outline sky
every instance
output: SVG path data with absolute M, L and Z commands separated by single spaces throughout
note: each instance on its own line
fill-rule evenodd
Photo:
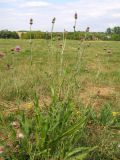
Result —
M 33 17 L 34 23 L 32 27 L 34 29 L 32 30 L 50 31 L 51 29 L 51 22 L 54 16 L 55 18 L 56 16 L 56 21 L 54 30 L 57 31 L 63 31 L 64 29 L 68 31 L 72 31 L 73 30 L 74 20 L 74 14 L 77 13 L 78 15 L 77 26 L 77 30 L 84 31 L 89 26 L 92 32 L 93 31 L 104 31 L 109 27 L 120 26 L 120 0 L 0 0 L 0 30 L 5 29 L 18 31 L 19 30 L 29 30 L 29 19 Z

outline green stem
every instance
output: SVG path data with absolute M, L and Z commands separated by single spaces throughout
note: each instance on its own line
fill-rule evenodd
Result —
M 31 31 L 32 33 L 32 27 L 31 29 L 32 26 L 30 24 L 30 61 L 32 66 L 33 55 L 32 54 L 32 36 Z

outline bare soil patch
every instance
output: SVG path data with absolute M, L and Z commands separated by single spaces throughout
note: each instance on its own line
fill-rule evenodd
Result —
M 5 55 L 5 53 L 1 51 L 0 52 L 0 58 L 3 58 Z
M 103 87 L 89 86 L 90 87 L 86 87 L 83 92 L 80 93 L 80 98 L 82 103 L 86 105 L 89 104 L 91 104 L 96 107 L 99 106 L 100 106 L 105 102 L 107 101 L 105 100 L 110 100 L 116 97 L 114 96 L 116 92 L 115 89 L 116 88 L 108 87 Z

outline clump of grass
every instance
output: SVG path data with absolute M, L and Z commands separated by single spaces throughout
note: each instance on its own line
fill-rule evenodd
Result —
M 96 150 L 92 153 L 91 153 L 87 159 L 88 160 L 94 160 L 98 159 L 107 160 L 111 159 L 114 160 L 114 159 L 118 160 L 119 158 L 119 140 L 120 142 L 119 134 L 120 116 L 118 112 L 113 112 L 110 104 L 106 104 L 98 111 L 89 106 L 86 113 L 85 108 L 83 110 L 83 114 L 85 114 L 87 118 L 87 124 L 86 131 L 84 131 L 84 143 L 89 146 L 90 145 L 97 146 Z M 86 142 L 85 140 L 86 138 Z M 117 114 L 114 114 L 115 113 Z
M 86 126 L 86 116 L 82 116 L 82 114 L 80 117 L 76 118 L 75 117 L 73 109 L 73 105 L 69 99 L 69 101 L 64 103 L 60 103 L 59 101 L 55 100 L 53 102 L 49 107 L 48 110 L 41 110 L 39 106 L 38 99 L 36 96 L 34 103 L 34 108 L 32 114 L 32 116 L 23 112 L 21 112 L 17 115 L 13 116 L 14 115 L 10 115 L 7 119 L 1 116 L 0 121 L 1 125 L 0 126 L 2 132 L 6 136 L 7 140 L 6 141 L 2 140 L 1 142 L 4 149 L 2 153 L 2 157 L 9 160 L 12 159 L 24 160 L 28 159 L 32 160 L 41 159 L 45 160 L 49 159 L 60 160 L 74 159 L 78 157 L 82 159 L 88 156 L 89 152 L 91 152 L 97 147 L 88 147 L 84 145 L 83 145 L 78 141 L 80 140 Z M 7 123 L 7 127 L 2 125 L 6 123 Z M 6 128 L 7 128 L 6 132 L 4 132 L 5 127 Z
M 21 111 L 15 114 L 10 114 L 6 117 L 3 116 L 3 114 L 0 114 L 0 136 L 1 134 L 0 143 L 0 156 L 7 160 L 15 159 L 20 160 L 27 160 L 25 159 L 35 160 L 39 159 L 44 160 L 68 160 L 80 159 L 83 160 L 97 160 L 95 159 L 109 160 L 110 158 L 114 159 L 119 160 L 119 139 L 117 131 L 119 131 L 120 119 L 120 114 L 113 112 L 112 111 L 109 105 L 104 106 L 102 110 L 99 113 L 90 107 L 86 108 L 76 108 L 75 104 L 69 99 L 65 102 L 57 100 L 57 98 L 53 93 L 53 100 L 51 104 L 48 108 L 41 109 L 39 105 L 38 99 L 39 98 L 35 97 L 33 109 L 29 112 Z

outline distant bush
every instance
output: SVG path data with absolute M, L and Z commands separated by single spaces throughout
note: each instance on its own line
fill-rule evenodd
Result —
M 120 41 L 120 34 L 112 34 L 111 37 L 112 40 L 115 41 Z
M 109 34 L 119 34 L 120 36 L 120 27 L 118 26 L 113 27 L 115 28 L 107 28 L 106 33 Z
M 3 39 L 8 39 L 12 38 L 15 39 L 19 39 L 19 34 L 18 36 L 17 32 L 13 31 L 14 32 L 6 30 L 2 30 L 1 32 L 0 30 L 0 38 Z
M 78 32 L 65 32 L 65 36 L 67 39 L 74 40 L 83 40 L 81 39 L 90 40 L 108 40 L 107 34 L 103 32 L 89 32 L 89 33 L 77 31 Z M 34 39 L 50 39 L 51 37 L 51 33 L 49 32 L 33 31 L 31 33 L 31 38 Z M 54 32 L 53 35 L 53 39 L 58 39 L 58 40 L 62 39 L 63 33 L 61 32 Z M 29 39 L 30 37 L 30 32 L 24 32 L 21 34 L 21 38 L 24 39 Z
M 118 26 L 113 27 L 115 28 L 107 28 L 106 32 L 107 34 L 110 38 L 110 40 L 116 41 L 120 41 L 120 27 Z
M 91 40 L 89 41 L 96 40 L 101 40 L 105 41 L 109 40 L 114 41 L 120 41 L 120 27 L 114 27 L 113 29 L 109 28 L 105 31 L 107 32 L 85 32 L 81 31 L 71 32 L 67 32 L 66 30 L 65 35 L 66 39 L 73 40 Z M 13 38 L 14 39 L 20 39 L 18 38 L 25 39 L 30 39 L 30 35 L 32 39 L 51 39 L 51 33 L 49 32 L 36 31 L 32 31 L 31 33 L 28 31 L 22 31 L 18 32 L 5 30 L 1 30 L 3 31 L 0 31 L 0 38 L 7 39 Z M 61 32 L 53 32 L 53 40 L 61 40 L 63 37 L 63 33 Z

